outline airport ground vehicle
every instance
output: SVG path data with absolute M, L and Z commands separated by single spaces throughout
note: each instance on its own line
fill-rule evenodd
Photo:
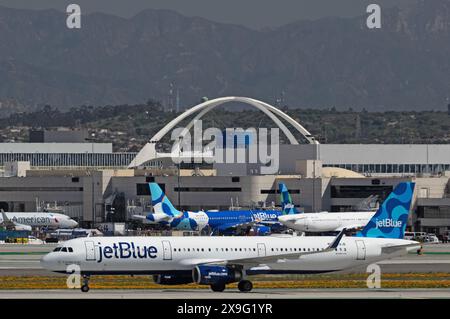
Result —
M 446 243 L 450 242 L 450 231 L 448 231 L 444 232 L 441 236 L 441 239 L 443 243 Z
M 435 234 L 423 232 L 405 232 L 405 234 L 404 238 L 409 240 L 413 240 L 426 243 L 439 243 L 440 241 L 438 237 Z
M 418 250 L 421 246 L 419 242 L 403 239 L 414 189 L 414 183 L 406 182 L 398 185 L 364 228 L 354 236 L 345 236 L 345 228 L 335 237 L 324 236 L 242 237 L 110 237 L 79 238 L 67 241 L 42 258 L 41 262 L 43 267 L 52 271 L 64 273 L 71 272 L 76 265 L 85 280 L 81 288 L 84 293 L 89 290 L 88 282 L 91 275 L 110 274 L 152 274 L 156 283 L 170 285 L 196 282 L 202 285 L 209 285 L 213 291 L 223 291 L 228 283 L 238 282 L 239 291 L 246 292 L 251 291 L 253 286 L 248 276 L 256 274 L 321 273 L 341 270 L 371 263 L 413 250 Z
M 428 243 L 437 244 L 441 241 L 439 239 L 435 234 L 427 233 L 424 238 L 424 242 Z

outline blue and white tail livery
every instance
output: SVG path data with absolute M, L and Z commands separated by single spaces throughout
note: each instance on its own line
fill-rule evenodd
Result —
M 167 197 L 157 183 L 149 183 L 150 190 L 152 202 L 152 205 L 156 214 L 164 214 L 168 216 L 175 217 L 180 217 L 183 213 L 175 208 Z
M 290 194 L 289 193 L 287 186 L 283 183 L 279 183 L 279 188 L 281 200 L 282 210 L 283 215 L 295 214 L 299 213 L 295 207 Z
M 361 231 L 356 234 L 357 237 L 388 238 L 403 239 L 407 223 L 414 192 L 415 183 L 411 182 L 400 182 L 386 199 L 369 222 Z

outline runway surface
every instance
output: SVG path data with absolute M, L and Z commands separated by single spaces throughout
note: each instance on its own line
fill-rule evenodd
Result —
M 278 289 L 255 289 L 250 293 L 241 293 L 234 289 L 229 289 L 222 293 L 216 293 L 206 289 L 169 289 L 164 289 L 92 289 L 87 293 L 83 293 L 78 289 L 46 289 L 0 290 L 0 299 L 127 299 L 252 299 L 303 298 L 307 299 L 318 298 L 390 298 L 450 298 L 450 289 Z M 63 274 L 56 274 L 41 268 L 39 261 L 43 255 L 54 249 L 55 245 L 0 245 L 0 276 L 23 276 L 67 276 Z M 411 273 L 450 272 L 450 244 L 425 246 L 423 255 L 412 254 L 378 263 L 383 273 Z M 366 273 L 366 268 L 356 269 L 344 273 Z
M 174 290 L 169 289 L 159 290 L 152 289 L 146 290 L 92 290 L 87 293 L 83 293 L 78 290 L 60 289 L 58 290 L 0 290 L 0 299 L 182 299 L 281 299 L 315 299 L 319 298 L 334 299 L 340 299 L 345 298 L 358 299 L 407 299 L 416 298 L 421 299 L 446 298 L 450 298 L 450 289 L 256 289 L 249 293 L 241 293 L 236 290 L 230 290 L 220 293 L 213 292 L 208 289 L 196 289 Z

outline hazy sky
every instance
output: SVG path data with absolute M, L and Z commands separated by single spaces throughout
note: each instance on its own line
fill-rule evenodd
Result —
M 273 27 L 304 19 L 315 19 L 328 16 L 355 16 L 365 14 L 365 10 L 368 4 L 375 3 L 387 7 L 396 5 L 404 6 L 417 0 L 285 0 L 0 0 L 0 5 L 8 7 L 32 9 L 44 9 L 53 8 L 64 12 L 68 4 L 73 3 L 79 4 L 84 14 L 98 11 L 126 17 L 130 17 L 145 9 L 171 9 L 188 16 L 200 16 L 214 21 L 245 25 L 252 28 Z

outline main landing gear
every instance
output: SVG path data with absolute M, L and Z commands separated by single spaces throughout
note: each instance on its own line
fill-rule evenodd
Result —
M 253 285 L 251 281 L 247 280 L 242 280 L 238 283 L 238 287 L 239 291 L 244 292 L 249 292 L 253 289 Z
M 226 287 L 225 283 L 216 283 L 218 284 L 213 284 L 210 286 L 212 291 L 217 292 L 222 292 L 224 291 Z
M 81 291 L 84 292 L 88 292 L 90 288 L 89 287 L 89 281 L 90 277 L 87 275 L 83 275 L 83 283 L 81 287 Z
M 251 281 L 247 280 L 242 280 L 238 283 L 238 287 L 239 291 L 244 292 L 249 292 L 253 289 L 253 285 Z M 210 286 L 212 291 L 217 292 L 222 292 L 225 290 L 226 286 L 224 283 L 215 283 L 217 284 L 213 284 Z

